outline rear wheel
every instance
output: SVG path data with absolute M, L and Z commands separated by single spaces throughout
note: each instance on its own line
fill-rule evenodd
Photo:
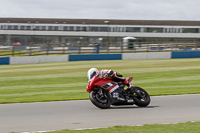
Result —
M 134 89 L 136 92 L 135 91 L 135 96 L 133 98 L 135 102 L 136 105 L 140 107 L 145 107 L 149 105 L 150 101 L 150 97 L 148 93 L 143 89 L 139 87 L 134 87 Z
M 112 103 L 110 94 L 109 93 L 109 92 L 103 89 L 99 89 L 97 90 L 91 91 L 89 97 L 90 97 L 90 101 L 97 107 L 102 109 L 106 109 L 110 107 L 111 103 Z

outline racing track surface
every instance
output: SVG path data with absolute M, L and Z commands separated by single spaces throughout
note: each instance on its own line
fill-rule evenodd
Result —
M 136 106 L 113 106 L 112 108 L 104 110 L 96 108 L 89 100 L 66 101 L 52 102 L 30 103 L 4 104 L 0 104 L 0 133 L 5 133 L 13 131 L 18 132 L 42 131 L 53 130 L 70 129 L 91 128 L 106 127 L 110 126 L 123 125 L 140 125 L 144 124 L 165 123 L 183 122 L 192 121 L 200 121 L 200 94 L 192 94 L 188 95 L 161 96 L 151 97 L 152 101 L 149 107 L 145 108 L 139 108 Z

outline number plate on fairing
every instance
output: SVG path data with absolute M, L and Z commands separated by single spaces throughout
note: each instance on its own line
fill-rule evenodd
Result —
M 119 93 L 113 93 L 113 98 L 118 98 L 119 97 Z

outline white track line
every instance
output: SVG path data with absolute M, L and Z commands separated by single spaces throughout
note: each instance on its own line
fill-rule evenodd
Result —
M 23 133 L 39 133 L 52 132 L 57 130 L 48 130 L 46 131 L 40 131 L 26 132 L 20 132 Z M 101 127 L 97 127 L 93 128 L 85 128 L 71 129 L 72 130 L 81 130 L 94 129 L 100 129 Z M 161 123 L 162 124 L 175 124 L 188 123 L 186 122 L 175 122 L 171 123 Z M 138 126 L 151 125 L 155 125 L 153 124 L 146 124 L 142 125 L 132 125 L 134 128 L 134 126 Z M 192 122 L 192 123 L 197 121 L 189 121 L 187 122 Z M 104 127 L 102 127 L 102 128 L 106 128 Z M 160 124 L 160 123 L 156 123 L 159 124 Z

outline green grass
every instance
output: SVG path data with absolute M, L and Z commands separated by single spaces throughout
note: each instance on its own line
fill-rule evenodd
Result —
M 71 62 L 53 63 L 37 64 L 15 65 L 0 65 L 0 103 L 32 102 L 47 101 L 65 100 L 84 99 L 88 99 L 88 93 L 84 90 L 87 84 L 87 80 L 86 76 L 88 69 L 92 67 L 96 67 L 99 69 L 112 69 L 115 71 L 121 72 L 125 77 L 130 76 L 134 77 L 132 84 L 136 86 L 139 86 L 145 89 L 152 95 L 164 95 L 179 94 L 200 93 L 200 58 L 194 59 L 177 59 L 155 60 L 125 60 L 103 61 L 91 61 Z
M 12 56 L 13 52 L 12 54 L 12 51 L 10 51 L 0 50 L 0 56 Z M 14 52 L 14 56 L 25 56 L 26 54 L 26 52 L 25 51 L 15 50 Z
M 51 132 L 46 132 L 49 133 L 199 133 L 200 131 L 200 122 L 186 122 L 188 123 L 170 124 L 156 124 L 152 125 L 136 126 L 118 126 L 106 128 L 95 129 L 79 130 L 66 130 Z

